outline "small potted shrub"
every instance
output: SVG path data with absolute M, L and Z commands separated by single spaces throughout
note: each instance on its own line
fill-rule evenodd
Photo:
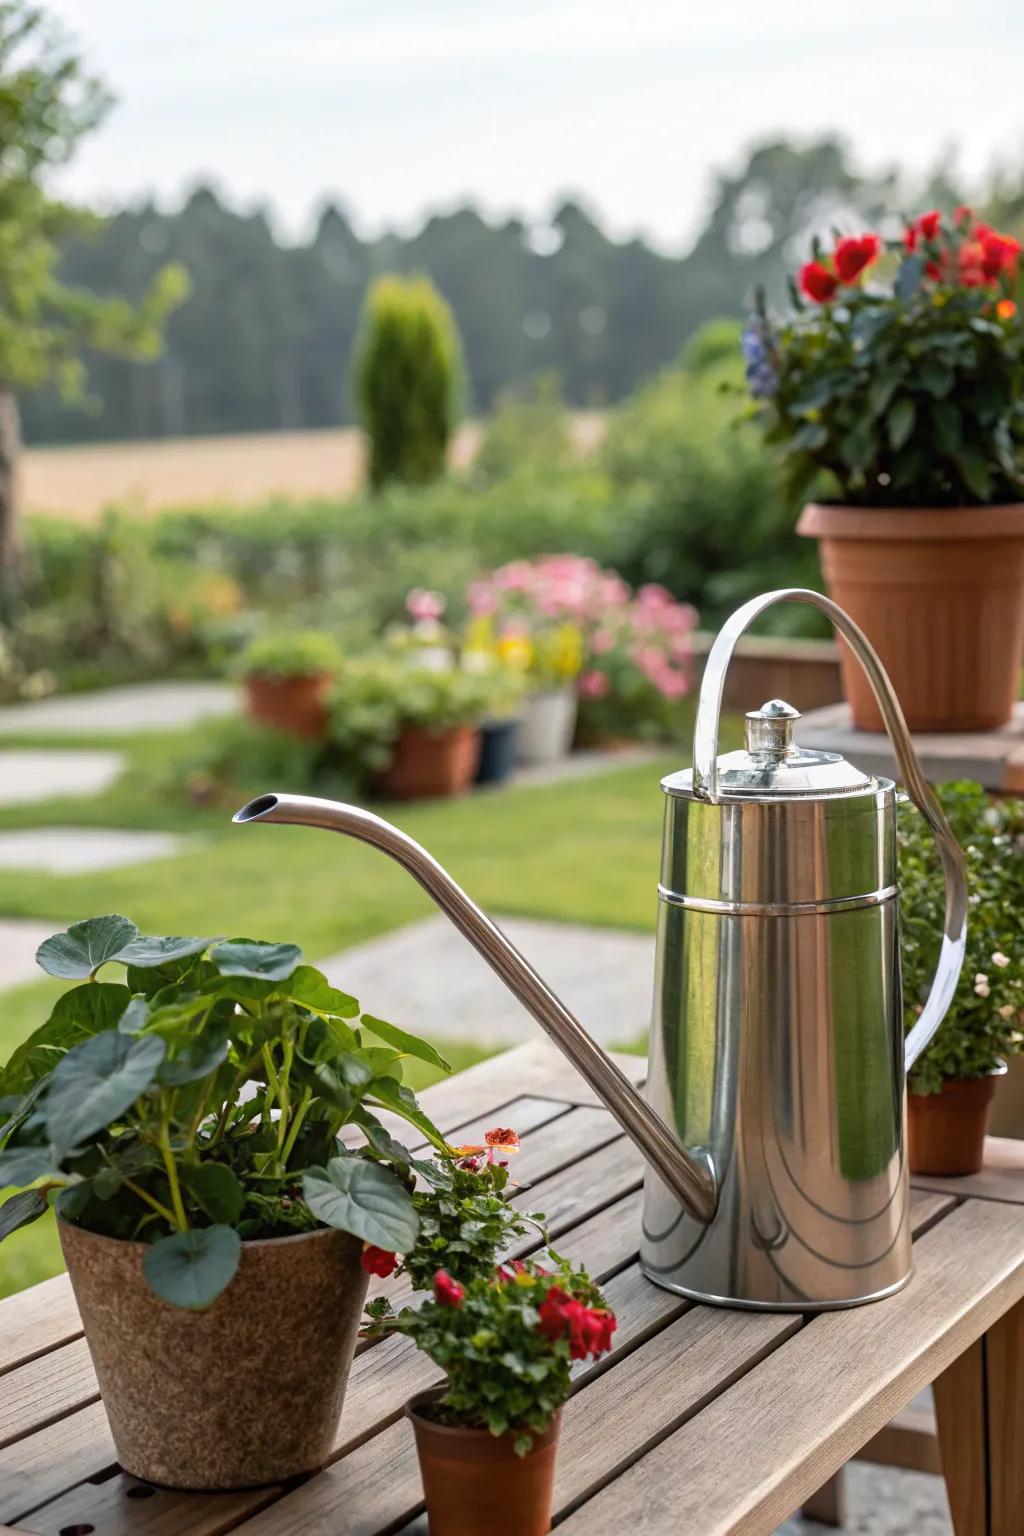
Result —
M 616 1320 L 586 1272 L 556 1258 L 552 1268 L 518 1260 L 462 1284 L 442 1267 L 434 1274 L 432 1298 L 395 1314 L 387 1298 L 378 1298 L 368 1306 L 370 1337 L 405 1334 L 448 1376 L 444 1387 L 413 1397 L 407 1409 L 414 1428 L 432 1536 L 476 1536 L 498 1528 L 524 1536 L 541 1536 L 549 1530 L 561 1407 L 570 1394 L 572 1362 L 598 1358 L 610 1349 Z
M 239 666 L 244 684 L 248 714 L 251 720 L 303 739 L 320 740 L 325 734 L 328 722 L 327 696 L 342 659 L 338 646 L 330 635 L 320 630 L 268 634 L 254 640 L 243 654 Z
M 900 238 L 884 242 L 876 234 L 839 238 L 827 252 L 818 242 L 792 290 L 794 312 L 782 321 L 769 316 L 761 296 L 744 338 L 748 382 L 767 441 L 780 450 L 788 492 L 797 500 L 816 489 L 819 499 L 806 507 L 797 531 L 820 540 L 824 578 L 831 596 L 863 627 L 889 672 L 912 728 L 925 731 L 990 729 L 1007 723 L 1017 696 L 1024 629 L 1024 320 L 1014 299 L 1020 245 L 959 208 L 950 221 L 933 210 L 911 221 Z M 859 729 L 883 729 L 871 686 L 843 646 L 844 688 Z
M 1021 1051 L 1024 1010 L 1024 933 L 1020 917 L 1024 897 L 1024 801 L 990 800 L 980 785 L 965 783 L 943 786 L 939 797 L 966 856 L 970 897 L 966 960 L 950 1012 L 910 1074 L 908 1100 L 910 1162 L 914 1172 L 949 1175 L 975 1172 L 981 1167 L 991 1099 L 1008 1057 Z M 913 1027 L 931 984 L 943 916 L 944 882 L 929 831 L 912 805 L 899 809 L 902 954 L 906 1028 Z
M 7 1116 L 0 1132 L 0 1185 L 20 1187 L 0 1208 L 0 1237 L 35 1219 L 55 1201 L 60 1237 L 121 1465 L 142 1479 L 184 1488 L 231 1488 L 278 1482 L 319 1466 L 332 1450 L 374 1253 L 413 1251 L 420 1234 L 412 1172 L 423 1166 L 383 1127 L 381 1109 L 403 1118 L 441 1153 L 440 1182 L 450 1150 L 400 1078 L 409 1055 L 447 1068 L 429 1044 L 366 1013 L 303 960 L 294 944 L 145 937 L 125 917 L 106 916 L 79 923 L 41 945 L 38 962 L 49 974 L 76 982 L 0 1073 L 0 1097 Z M 361 1149 L 338 1143 L 345 1129 L 359 1133 Z

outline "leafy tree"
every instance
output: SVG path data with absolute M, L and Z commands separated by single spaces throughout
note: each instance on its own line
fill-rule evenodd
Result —
M 0 590 L 8 600 L 15 586 L 18 457 L 21 445 L 18 394 L 52 381 L 65 396 L 82 395 L 84 383 L 83 348 L 139 357 L 156 356 L 163 317 L 186 293 L 186 277 L 180 269 L 166 268 L 137 306 L 119 297 L 105 298 L 63 282 L 56 271 L 60 242 L 91 223 L 88 215 L 51 196 L 45 187 L 50 172 L 68 161 L 82 137 L 98 125 L 111 102 L 100 84 L 85 72 L 79 58 L 52 29 L 43 10 L 22 0 L 0 0 Z
M 358 379 L 361 410 L 370 445 L 370 481 L 376 489 L 391 480 L 412 484 L 426 483 L 439 477 L 445 470 L 448 446 L 455 420 L 461 348 L 450 308 L 426 278 L 384 277 L 375 282 L 367 299 L 363 339 L 359 349 Z

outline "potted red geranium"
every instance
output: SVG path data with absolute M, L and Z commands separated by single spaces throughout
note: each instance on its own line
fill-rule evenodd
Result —
M 598 1358 L 609 1350 L 617 1321 L 586 1272 L 557 1259 L 553 1268 L 516 1260 L 463 1286 L 442 1268 L 435 1274 L 433 1296 L 416 1309 L 407 1307 L 395 1315 L 385 1297 L 369 1305 L 369 1335 L 406 1334 L 448 1375 L 445 1387 L 413 1397 L 407 1409 L 414 1428 L 432 1536 L 480 1536 L 480 1532 L 502 1529 L 524 1536 L 540 1536 L 549 1531 L 555 1460 L 562 1405 L 569 1396 L 573 1361 Z
M 1024 322 L 1014 297 L 1020 245 L 960 208 L 949 221 L 933 210 L 913 220 L 898 239 L 885 242 L 874 233 L 839 239 L 828 252 L 819 243 L 792 288 L 793 315 L 776 321 L 759 295 L 744 341 L 748 381 L 767 440 L 780 449 L 789 490 L 796 498 L 819 486 L 827 497 L 805 507 L 798 531 L 820 540 L 825 582 L 834 599 L 865 629 L 889 671 L 913 728 L 924 730 L 983 730 L 1007 723 L 1016 697 L 1024 628 Z M 844 653 L 844 685 L 858 728 L 882 729 L 871 687 Z

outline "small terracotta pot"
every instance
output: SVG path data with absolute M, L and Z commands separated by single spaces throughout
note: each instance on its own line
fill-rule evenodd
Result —
M 194 1312 L 170 1306 L 149 1289 L 141 1269 L 147 1245 L 104 1237 L 61 1220 L 57 1227 L 119 1459 L 124 1470 L 141 1479 L 184 1489 L 220 1490 L 276 1483 L 323 1465 L 334 1444 L 368 1281 L 361 1265 L 362 1242 L 349 1234 L 326 1228 L 289 1237 L 244 1242 L 236 1278 L 208 1309 Z
M 319 673 L 307 675 L 278 678 L 252 674 L 244 678 L 248 713 L 251 720 L 303 739 L 320 740 L 325 736 L 328 724 L 326 695 L 332 681 L 331 673 Z
M 960 1176 L 978 1172 L 982 1166 L 991 1105 L 999 1077 L 1007 1071 L 1004 1064 L 1000 1069 L 984 1077 L 966 1080 L 946 1080 L 938 1093 L 929 1095 L 908 1094 L 908 1144 L 911 1173 L 945 1176 Z
M 829 595 L 863 628 L 885 665 L 913 731 L 982 731 L 1006 725 L 1018 693 L 1024 633 L 1024 503 L 1006 505 L 944 508 L 871 508 L 808 504 L 797 525 L 798 533 L 820 540 L 822 569 Z M 869 683 L 844 642 L 840 644 L 843 685 L 856 728 L 880 732 L 884 725 Z
M 453 796 L 464 792 L 472 784 L 479 760 L 480 734 L 476 727 L 464 726 L 436 732 L 423 728 L 407 725 L 401 730 L 391 767 L 379 778 L 380 787 L 393 798 L 407 800 Z
M 482 1536 L 488 1532 L 506 1531 L 517 1536 L 544 1536 L 551 1530 L 551 1510 L 561 1409 L 554 1417 L 546 1433 L 536 1438 L 530 1451 L 521 1458 L 514 1453 L 514 1432 L 495 1438 L 487 1430 L 443 1425 L 425 1416 L 422 1409 L 441 1397 L 440 1389 L 416 1395 L 406 1407 L 413 1424 L 429 1519 L 430 1536 Z

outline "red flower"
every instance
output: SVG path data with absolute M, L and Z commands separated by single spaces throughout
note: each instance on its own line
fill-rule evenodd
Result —
M 518 1134 L 512 1129 L 508 1128 L 497 1127 L 485 1133 L 485 1141 L 488 1146 L 505 1151 L 519 1150 L 520 1142 Z
M 931 242 L 937 239 L 941 231 L 941 216 L 938 210 L 932 210 L 919 216 L 907 229 L 904 238 L 904 243 L 908 251 L 915 251 L 919 239 L 927 242 Z
M 881 242 L 876 234 L 867 234 L 861 237 L 847 237 L 838 241 L 834 254 L 835 267 L 839 278 L 843 283 L 853 283 L 864 269 L 875 261 L 879 255 Z
M 1002 299 L 996 305 L 996 313 L 998 318 L 1002 320 L 1007 320 L 1013 318 L 1017 312 L 1017 305 L 1013 300 L 1007 299 Z
M 983 254 L 982 267 L 989 280 L 995 280 L 1004 272 L 1012 276 L 1016 269 L 1017 261 L 1021 251 L 1021 244 L 1015 239 L 993 230 L 980 228 L 978 232 Z
M 822 303 L 827 302 L 834 296 L 839 284 L 834 274 L 821 262 L 813 261 L 802 266 L 799 275 L 799 285 L 805 296 L 816 302 Z
M 436 1272 L 434 1279 L 434 1296 L 439 1305 L 456 1309 L 461 1308 L 465 1293 L 464 1288 L 442 1269 Z
M 969 226 L 972 222 L 974 218 L 974 213 L 972 208 L 967 205 L 958 205 L 954 212 L 953 217 L 954 225 L 958 228 Z
M 567 1324 L 563 1309 L 571 1298 L 557 1286 L 551 1286 L 538 1310 L 540 1319 L 539 1330 L 543 1336 L 552 1341 L 565 1335 Z
M 398 1263 L 398 1254 L 365 1242 L 362 1252 L 361 1259 L 362 1268 L 368 1273 L 381 1278 L 386 1278 L 393 1273 Z
M 614 1314 L 606 1309 L 591 1308 L 569 1296 L 557 1286 L 551 1286 L 539 1309 L 539 1329 L 543 1336 L 553 1341 L 568 1336 L 570 1357 L 575 1360 L 585 1359 L 589 1355 L 596 1359 L 611 1348 L 611 1339 L 617 1325 Z

